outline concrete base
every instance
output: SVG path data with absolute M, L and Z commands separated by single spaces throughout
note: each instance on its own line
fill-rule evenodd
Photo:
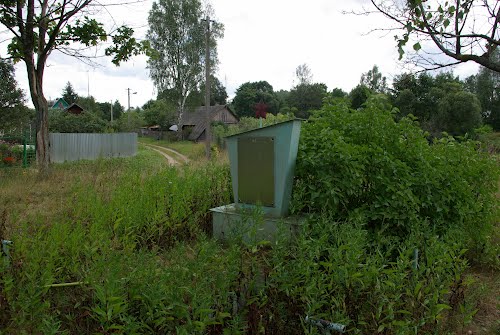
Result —
M 292 216 L 281 218 L 276 218 L 264 213 L 260 208 L 236 207 L 236 204 L 230 204 L 211 209 L 213 217 L 213 237 L 222 240 L 241 238 L 244 242 L 253 243 L 263 241 L 275 241 L 277 236 L 284 236 L 288 239 L 296 233 L 304 218 Z

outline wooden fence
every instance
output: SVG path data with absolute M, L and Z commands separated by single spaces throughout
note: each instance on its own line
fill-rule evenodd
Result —
M 84 160 L 82 159 L 93 160 L 98 158 L 115 157 L 127 157 L 137 155 L 137 133 L 118 133 L 104 134 L 82 133 L 50 133 L 50 152 L 51 162 L 59 163 L 69 161 Z

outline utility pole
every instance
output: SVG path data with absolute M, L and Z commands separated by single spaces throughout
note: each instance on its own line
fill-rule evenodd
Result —
M 205 35 L 206 39 L 205 62 L 205 96 L 206 118 L 207 123 L 205 132 L 206 138 L 206 156 L 209 161 L 211 157 L 211 127 L 210 104 L 210 22 L 210 18 L 207 16 L 205 20 L 206 22 L 206 28 Z
M 129 88 L 126 89 L 128 93 L 128 105 L 127 116 L 128 114 L 127 123 L 129 129 L 130 127 L 130 101 L 131 89 Z M 132 94 L 137 94 L 137 92 L 133 92 Z

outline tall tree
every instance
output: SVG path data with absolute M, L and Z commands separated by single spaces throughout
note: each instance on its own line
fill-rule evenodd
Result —
M 270 113 L 275 114 L 280 110 L 280 102 L 275 93 L 272 86 L 266 81 L 260 81 L 258 82 L 248 82 L 243 84 L 236 90 L 236 94 L 233 100 L 233 104 L 235 111 L 238 116 L 247 116 L 254 117 L 255 113 L 254 109 L 256 105 L 261 102 L 265 103 L 268 107 L 267 111 Z
M 311 71 L 307 64 L 306 65 L 305 63 L 298 66 L 295 71 L 298 82 L 298 85 L 305 84 L 311 84 L 313 76 Z
M 71 104 L 76 102 L 78 98 L 78 94 L 75 92 L 73 87 L 69 81 L 68 81 L 62 93 L 62 97 L 67 103 Z
M 393 84 L 393 94 L 392 98 L 395 107 L 398 107 L 401 116 L 412 114 L 417 117 L 423 129 L 430 132 L 432 136 L 440 136 L 441 132 L 445 131 L 453 135 L 462 135 L 472 130 L 481 124 L 481 110 L 479 102 L 476 96 L 466 91 L 459 79 L 450 72 L 445 72 L 433 77 L 425 73 L 416 76 L 413 74 L 405 74 L 395 77 Z
M 409 41 L 413 41 L 413 49 L 416 53 L 410 53 L 409 61 L 425 69 L 433 69 L 471 61 L 497 72 L 500 72 L 500 62 L 492 57 L 492 53 L 500 46 L 500 7 L 497 0 L 469 0 L 443 1 L 411 0 L 406 1 L 392 0 L 370 0 L 376 9 L 390 19 L 395 25 L 391 28 L 383 29 L 400 31 L 396 37 L 400 60 L 406 52 L 405 47 Z M 437 52 L 446 57 L 436 56 Z M 418 52 L 423 48 L 426 52 Z
M 144 107 L 144 119 L 147 125 L 159 125 L 161 130 L 167 130 L 169 126 L 170 126 L 176 122 L 176 106 L 173 104 L 164 100 L 156 100 L 147 103 Z
M 364 85 L 374 92 L 379 93 L 387 93 L 387 82 L 386 77 L 382 75 L 382 74 L 379 70 L 377 65 L 374 65 L 372 69 L 367 72 L 362 74 L 361 77 L 360 84 Z
M 469 92 L 466 92 L 461 89 L 451 89 L 440 99 L 437 105 L 437 113 L 433 114 L 431 118 L 434 129 L 439 129 L 439 131 L 445 131 L 452 135 L 463 135 L 472 130 L 480 126 L 482 122 L 480 102 L 475 95 Z
M 117 64 L 129 58 L 131 54 L 137 54 L 146 48 L 146 43 L 139 44 L 132 36 L 133 30 L 124 26 L 117 29 L 114 33 L 106 32 L 102 24 L 90 17 L 92 13 L 89 9 L 91 5 L 99 5 L 97 1 L 91 0 L 3 0 L 0 4 L 0 23 L 5 26 L 12 36 L 8 49 L 10 56 L 16 61 L 23 61 L 26 67 L 31 99 L 35 107 L 37 115 L 36 130 L 36 151 L 37 161 L 40 173 L 44 175 L 48 172 L 50 159 L 49 155 L 48 112 L 48 107 L 43 88 L 44 71 L 48 57 L 54 50 L 58 50 L 65 54 L 81 58 L 85 56 L 79 48 L 95 46 L 111 36 L 113 44 L 105 50 L 105 54 L 113 57 L 113 63 Z
M 159 0 L 154 2 L 148 18 L 149 28 L 147 36 L 154 51 L 148 62 L 151 76 L 159 92 L 170 90 L 176 102 L 178 110 L 178 118 L 179 124 L 186 105 L 186 101 L 191 92 L 195 91 L 203 79 L 203 75 L 205 56 L 205 29 L 206 24 L 202 20 L 206 15 L 199 0 Z M 212 69 L 216 69 L 217 59 L 217 39 L 221 38 L 223 33 L 223 25 L 216 22 L 212 24 L 209 43 Z
M 228 96 L 225 88 L 216 76 L 211 75 L 210 84 L 210 105 L 226 105 Z M 185 110 L 193 110 L 201 106 L 205 106 L 205 81 L 203 80 L 198 87 L 198 88 L 190 93 L 186 100 L 185 106 Z M 167 97 L 167 101 L 174 103 L 176 105 L 176 100 L 171 98 L 171 96 L 176 96 L 175 92 L 170 91 L 166 89 L 161 96 Z
M 360 84 L 351 90 L 351 91 L 348 96 L 351 103 L 351 107 L 354 109 L 358 109 L 361 108 L 368 99 L 373 93 L 366 85 Z
M 347 93 L 340 88 L 335 88 L 331 91 L 330 96 L 333 98 L 343 98 L 347 96 Z
M 14 67 L 11 61 L 2 59 L 0 59 L 0 130 L 5 130 L 12 127 L 18 126 L 29 121 L 30 115 L 29 109 L 24 106 L 24 102 L 25 100 L 23 91 L 19 88 L 14 75 Z
M 484 117 L 484 122 L 490 125 L 496 130 L 500 130 L 500 72 L 496 72 L 486 68 L 482 67 L 476 75 L 467 78 L 466 83 L 468 85 L 471 92 L 476 94 L 481 104 L 483 119 Z M 500 49 L 497 49 L 494 54 L 495 59 L 500 59 Z
M 310 84 L 304 83 L 298 85 L 291 89 L 287 98 L 288 107 L 296 109 L 294 113 L 296 117 L 303 118 L 308 118 L 311 110 L 317 110 L 321 108 L 323 104 L 323 100 L 327 94 L 327 86 L 322 83 L 318 83 Z

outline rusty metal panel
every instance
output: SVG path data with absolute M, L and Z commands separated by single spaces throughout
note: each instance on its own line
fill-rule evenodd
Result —
M 240 137 L 238 140 L 238 199 L 240 203 L 253 204 L 259 204 L 264 206 L 275 207 L 275 188 L 274 159 L 275 141 L 274 137 Z

